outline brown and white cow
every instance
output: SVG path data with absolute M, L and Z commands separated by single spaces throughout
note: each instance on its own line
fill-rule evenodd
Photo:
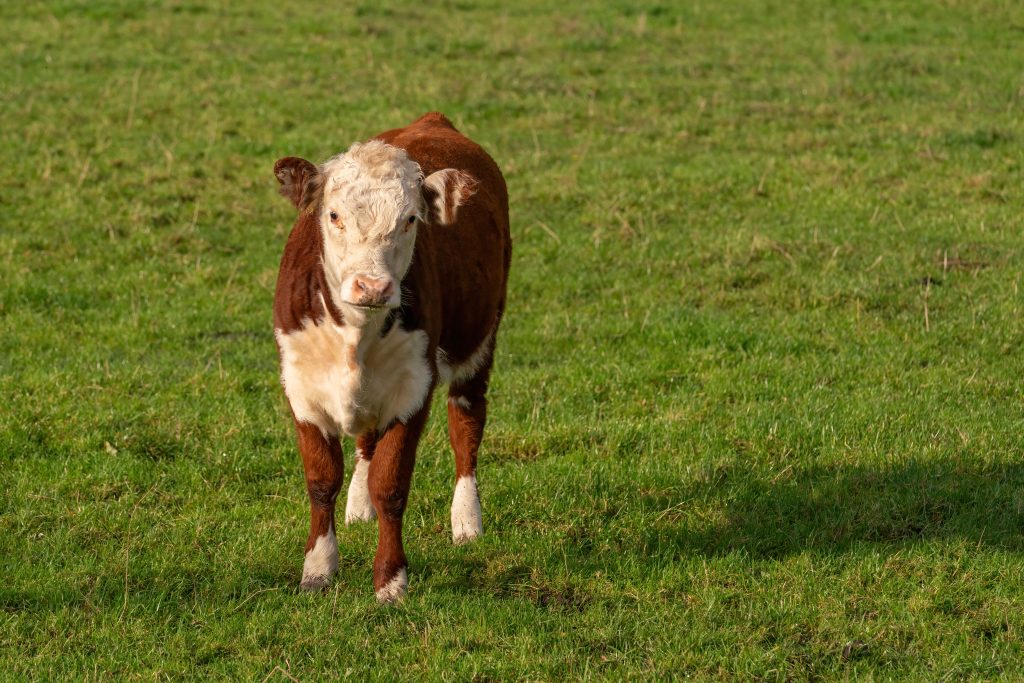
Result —
M 334 517 L 336 499 L 343 482 L 342 434 L 356 437 L 355 462 L 346 505 L 345 522 L 378 519 L 379 539 L 373 570 L 377 600 L 391 603 L 406 594 L 407 564 L 402 542 L 402 526 L 418 441 L 426 421 L 432 393 L 438 383 L 448 383 L 448 430 L 455 455 L 456 481 L 451 511 L 453 541 L 460 544 L 483 533 L 476 479 L 477 454 L 485 424 L 488 384 L 498 327 L 504 310 L 511 251 L 506 184 L 497 165 L 481 147 L 465 137 L 441 113 L 428 113 L 404 128 L 387 131 L 318 165 L 290 156 L 274 164 L 281 192 L 300 211 L 282 256 L 274 303 L 274 323 L 284 389 L 292 411 L 304 468 L 312 515 L 300 587 L 311 591 L 325 587 L 338 567 Z

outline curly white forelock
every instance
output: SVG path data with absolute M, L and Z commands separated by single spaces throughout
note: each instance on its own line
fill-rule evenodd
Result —
M 368 218 L 370 223 L 377 223 L 378 218 L 393 218 L 411 209 L 415 213 L 421 213 L 421 198 L 423 174 L 419 164 L 409 158 L 404 150 L 377 140 L 354 144 L 345 152 L 329 159 L 322 166 L 322 171 L 327 181 L 325 189 L 351 212 L 355 218 Z

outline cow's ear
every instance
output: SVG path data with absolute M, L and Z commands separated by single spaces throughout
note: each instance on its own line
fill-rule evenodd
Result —
M 466 203 L 476 190 L 478 183 L 474 177 L 460 170 L 448 168 L 436 172 L 426 177 L 423 182 L 423 191 L 429 215 L 429 222 L 433 224 L 449 225 L 455 221 L 458 207 Z
M 285 157 L 276 162 L 274 168 L 275 175 L 280 185 L 279 192 L 301 211 L 305 210 L 312 204 L 319 201 L 319 196 L 322 191 L 322 175 L 317 167 L 307 160 L 296 157 Z

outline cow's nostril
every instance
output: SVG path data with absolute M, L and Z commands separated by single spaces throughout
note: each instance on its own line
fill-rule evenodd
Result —
M 376 304 L 385 301 L 391 297 L 394 291 L 395 285 L 393 280 L 389 278 L 377 278 L 361 277 L 354 280 L 354 292 L 358 298 L 370 303 Z

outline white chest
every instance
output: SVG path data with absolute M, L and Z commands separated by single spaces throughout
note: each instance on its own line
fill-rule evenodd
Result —
M 318 322 L 308 321 L 301 329 L 286 333 L 276 330 L 281 353 L 282 382 L 296 419 L 314 424 L 327 434 L 345 433 L 354 436 L 373 428 L 382 428 L 396 419 L 406 420 L 423 405 L 431 380 L 431 371 L 426 361 L 427 335 L 422 331 L 407 332 L 395 324 L 384 338 L 372 331 L 338 325 L 322 320 Z

